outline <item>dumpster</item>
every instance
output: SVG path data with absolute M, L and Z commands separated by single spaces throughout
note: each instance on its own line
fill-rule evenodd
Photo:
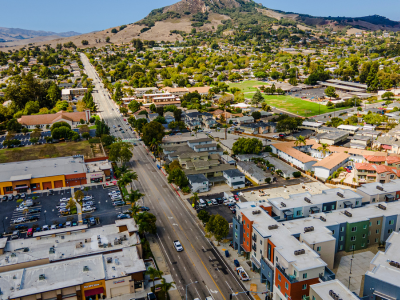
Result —
M 240 265 L 239 261 L 235 259 L 234 262 L 235 267 L 239 267 Z
M 225 256 L 228 257 L 229 257 L 229 251 L 227 250 L 225 250 Z

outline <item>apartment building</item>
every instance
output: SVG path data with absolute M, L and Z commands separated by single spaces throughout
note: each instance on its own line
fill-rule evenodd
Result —
M 325 282 L 323 282 L 311 285 L 310 289 L 310 293 L 309 300 L 335 300 L 336 298 L 344 300 L 361 300 L 353 293 L 342 283 L 338 279 Z
M 394 201 L 399 200 L 400 196 L 400 179 L 391 180 L 391 181 L 387 183 L 368 183 L 364 184 L 357 188 L 357 193 L 363 197 L 362 202 L 365 203 L 386 202 L 390 202 Z
M 233 221 L 234 239 L 233 237 L 234 249 L 240 253 L 244 252 L 251 261 L 253 270 L 260 272 L 262 282 L 265 282 L 268 290 L 273 292 L 273 299 L 288 299 L 299 300 L 309 295 L 310 285 L 314 284 L 319 282 L 319 277 L 325 275 L 326 264 L 315 251 L 306 244 L 301 242 L 297 239 L 280 223 L 276 222 L 262 205 L 258 206 L 255 202 L 237 203 L 237 210 Z
M 364 283 L 363 296 L 373 300 L 386 299 L 398 299 L 400 294 L 400 284 L 399 280 L 400 276 L 400 254 L 399 250 L 400 244 L 400 234 L 397 232 L 392 232 L 386 242 L 385 252 L 379 251 L 375 256 L 371 262 L 369 270 L 365 274 Z

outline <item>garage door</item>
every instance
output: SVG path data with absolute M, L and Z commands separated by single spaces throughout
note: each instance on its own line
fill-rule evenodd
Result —
M 55 188 L 59 188 L 63 187 L 63 181 L 61 180 L 57 181 L 56 182 L 55 180 L 54 185 Z
M 52 189 L 52 185 L 51 182 L 43 182 L 43 190 Z
M 111 297 L 116 297 L 121 295 L 130 294 L 130 289 L 129 285 L 125 285 L 127 286 L 124 286 L 116 288 L 112 288 L 111 291 Z

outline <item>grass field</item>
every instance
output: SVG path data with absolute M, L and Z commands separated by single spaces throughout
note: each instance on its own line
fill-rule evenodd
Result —
M 255 92 L 257 89 L 252 86 L 266 85 L 266 83 L 261 81 L 253 80 L 248 80 L 250 81 L 246 81 L 235 83 L 231 83 L 230 82 L 229 87 L 236 87 L 240 89 L 241 89 L 241 91 L 245 93 L 250 92 Z
M 333 109 L 329 109 L 324 105 L 312 102 L 289 96 L 281 95 L 263 95 L 264 98 L 269 105 L 286 111 L 294 114 L 306 117 L 332 112 L 344 109 L 344 107 L 340 108 Z M 252 98 L 255 93 L 250 93 L 245 95 L 246 98 Z
M 49 155 L 41 156 L 40 151 L 47 145 L 36 145 L 23 147 L 19 148 L 5 149 L 0 150 L 0 163 L 5 163 L 18 161 L 22 161 L 33 160 L 52 157 L 62 157 L 76 155 L 80 154 L 86 157 L 91 158 L 92 156 L 92 152 L 88 141 L 82 141 L 78 142 L 66 142 L 53 144 L 57 149 L 51 156 Z

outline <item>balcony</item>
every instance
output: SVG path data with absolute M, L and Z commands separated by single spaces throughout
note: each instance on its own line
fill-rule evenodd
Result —
M 253 234 L 252 239 L 255 243 L 257 241 L 257 237 L 258 236 L 254 235 Z
M 294 277 L 296 276 L 288 274 L 287 274 L 285 269 L 282 267 L 281 267 L 277 262 L 276 267 L 284 276 L 290 283 L 295 283 L 299 281 Z
M 323 281 L 325 282 L 326 281 L 334 280 L 335 278 L 335 273 L 332 272 L 329 268 L 325 267 L 325 269 L 324 273 L 319 274 L 319 278 Z
M 257 249 L 254 243 L 252 246 L 253 251 L 256 251 Z

